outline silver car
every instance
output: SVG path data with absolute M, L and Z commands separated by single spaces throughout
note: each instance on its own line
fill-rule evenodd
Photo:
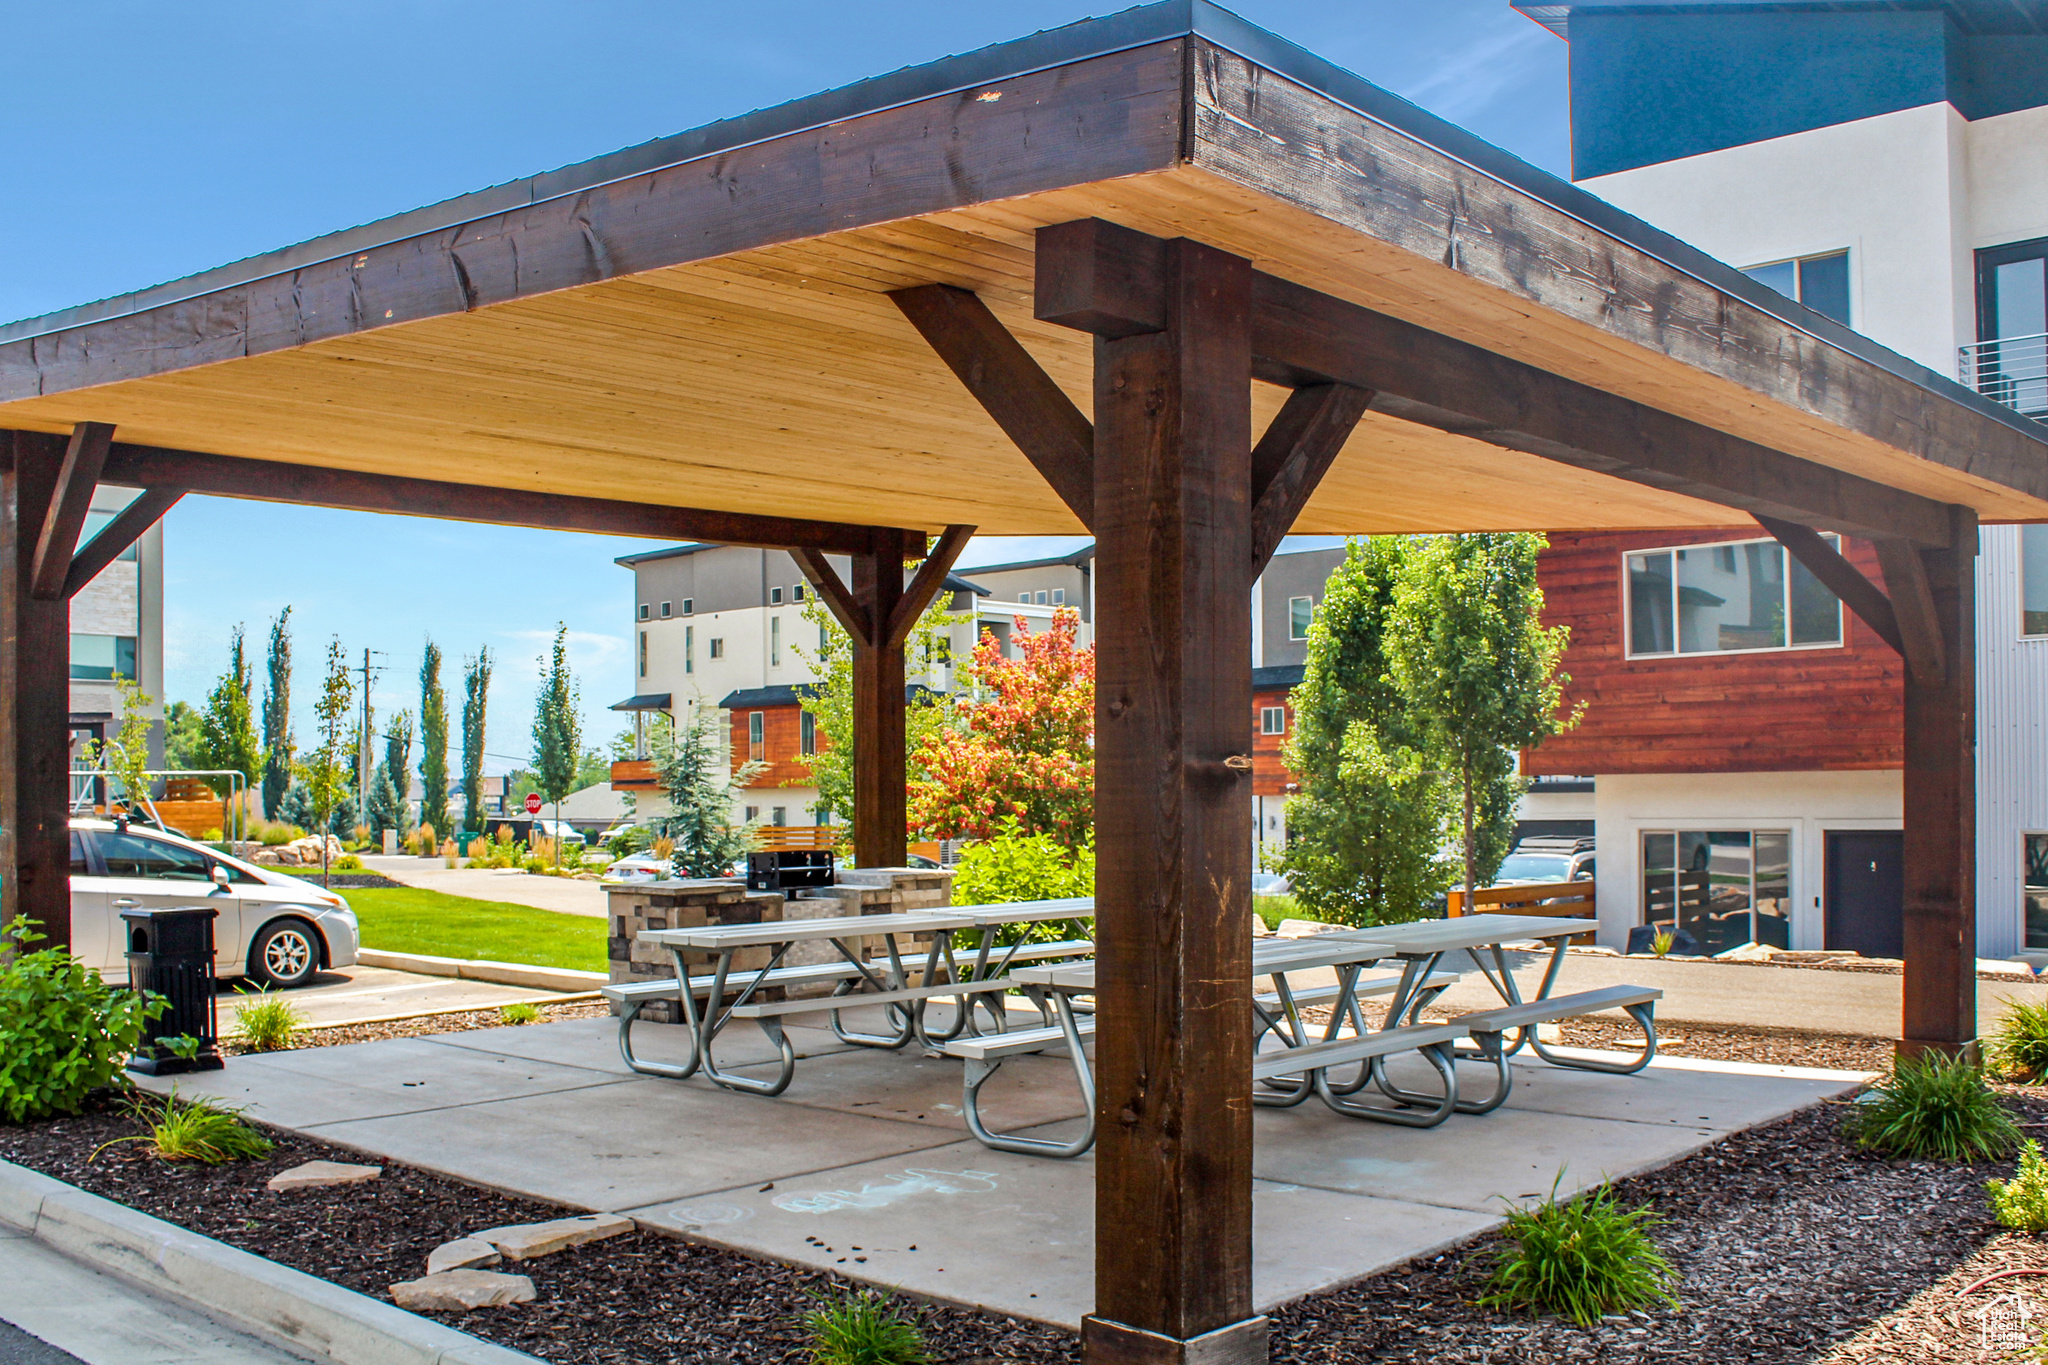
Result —
M 174 834 L 102 820 L 72 820 L 70 847 L 73 952 L 112 983 L 128 980 L 121 910 L 202 906 L 218 911 L 214 926 L 216 972 L 220 978 L 245 977 L 264 987 L 289 988 L 305 984 L 321 969 L 354 965 L 359 947 L 358 920 L 341 896 L 297 877 L 241 861 Z

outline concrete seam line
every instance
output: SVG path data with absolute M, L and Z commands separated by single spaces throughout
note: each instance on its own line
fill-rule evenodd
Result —
M 539 1365 L 537 1357 L 494 1344 L 356 1292 L 214 1240 L 14 1164 L 0 1160 L 0 1217 L 58 1252 L 252 1330 L 262 1336 L 339 1365 Z M 33 1204 L 32 1226 L 17 1220 Z

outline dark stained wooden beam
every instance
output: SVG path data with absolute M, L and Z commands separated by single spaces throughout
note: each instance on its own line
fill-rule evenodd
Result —
M 1808 527 L 1764 516 L 1755 517 L 1760 525 L 1894 651 L 1905 657 L 1905 647 L 1892 605 L 1885 593 L 1815 531 Z
M 1254 448 L 1251 457 L 1252 536 L 1253 574 L 1264 568 L 1373 400 L 1371 392 L 1338 383 L 1295 389 Z
M 1946 675 L 1951 658 L 1945 646 L 1941 609 L 1930 581 L 1927 564 L 1919 548 L 1901 541 L 1878 541 L 1875 546 L 1897 622 L 1902 646 L 1901 651 L 1912 674 L 1923 686 L 1936 687 Z
M 866 622 L 873 623 L 867 638 L 855 638 L 853 652 L 854 847 L 858 867 L 902 867 L 907 861 L 906 663 L 904 647 L 888 639 L 888 623 L 893 623 L 904 596 L 904 568 L 907 560 L 925 544 L 921 533 L 877 531 L 871 550 L 852 557 L 850 595 Z
M 504 525 L 793 550 L 806 547 L 847 555 L 867 548 L 875 527 L 707 510 L 507 488 L 458 484 L 400 476 L 116 443 L 107 456 L 101 481 L 117 485 L 177 487 L 191 493 Z
M 36 598 L 47 602 L 62 597 L 71 559 L 112 441 L 113 424 L 85 422 L 77 424 L 66 446 L 48 512 L 37 533 L 30 592 Z
M 890 298 L 1086 527 L 1093 525 L 1093 438 L 1092 424 L 975 293 L 936 283 L 893 292 Z
M 133 544 L 183 496 L 184 489 L 153 486 L 144 490 L 72 556 L 63 590 L 64 598 L 72 598 Z
M 928 608 L 974 533 L 973 526 L 950 525 L 928 552 L 897 604 L 888 625 L 885 644 L 901 649 L 920 616 Z
M 1883 566 L 1910 650 L 1916 632 L 1931 628 L 1946 666 L 1938 670 L 1909 667 L 1904 684 L 1903 855 L 1903 1010 L 1899 1052 L 1908 1056 L 1929 1050 L 1968 1055 L 1974 1051 L 1978 1024 L 1976 998 L 1976 788 L 1975 583 L 1976 517 L 1967 508 L 1956 508 L 1955 549 L 1935 550 L 1879 545 Z
M 55 503 L 67 446 L 62 436 L 12 432 L 0 437 L 12 456 L 0 478 L 0 922 L 22 917 L 35 921 L 51 947 L 72 945 L 68 818 L 70 771 L 68 598 L 39 599 L 30 592 L 40 534 Z
M 799 547 L 793 555 L 806 578 L 837 621 L 857 646 L 870 644 L 874 637 L 864 606 L 855 601 L 850 591 L 822 551 Z
M 1337 381 L 1376 392 L 1373 411 L 1732 508 L 1869 539 L 1901 539 L 1941 547 L 1952 530 L 1947 505 L 1767 448 L 1259 271 L 1254 278 L 1253 353 L 1257 377 L 1292 387 Z M 1164 243 L 1116 225 L 1091 220 L 1040 229 L 1036 293 L 1038 316 L 1110 338 L 1164 326 L 1164 299 L 1145 284 L 1147 263 Z

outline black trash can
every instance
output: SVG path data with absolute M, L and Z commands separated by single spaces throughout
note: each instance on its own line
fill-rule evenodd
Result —
M 828 887 L 835 884 L 836 853 L 829 849 L 752 852 L 748 854 L 748 890 L 782 892 L 788 895 L 800 895 L 803 889 Z
M 204 906 L 155 909 L 129 909 L 121 912 L 131 990 L 155 992 L 168 1002 L 165 1012 L 146 1026 L 145 1037 L 127 1066 L 131 1070 L 156 1076 L 222 1069 L 223 1062 L 217 1050 L 213 926 L 218 911 Z M 198 1047 L 191 1057 L 181 1056 L 166 1040 L 197 1039 Z

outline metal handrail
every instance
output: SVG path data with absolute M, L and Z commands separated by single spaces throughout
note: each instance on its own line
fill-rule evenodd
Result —
M 1982 395 L 2035 419 L 2048 419 L 2048 333 L 1979 341 L 1959 348 L 1959 379 Z
M 229 792 L 224 801 L 222 836 L 224 842 L 236 842 L 245 838 L 247 832 L 243 824 L 245 803 L 239 799 L 249 788 L 248 776 L 239 770 L 146 770 L 141 775 L 146 778 L 229 778 Z M 95 809 L 94 784 L 99 781 L 118 780 L 121 775 L 104 768 L 75 766 L 70 770 L 71 784 L 70 810 L 74 814 Z M 153 798 L 145 791 L 128 794 L 147 811 L 150 821 L 160 829 L 168 829 L 157 811 Z

